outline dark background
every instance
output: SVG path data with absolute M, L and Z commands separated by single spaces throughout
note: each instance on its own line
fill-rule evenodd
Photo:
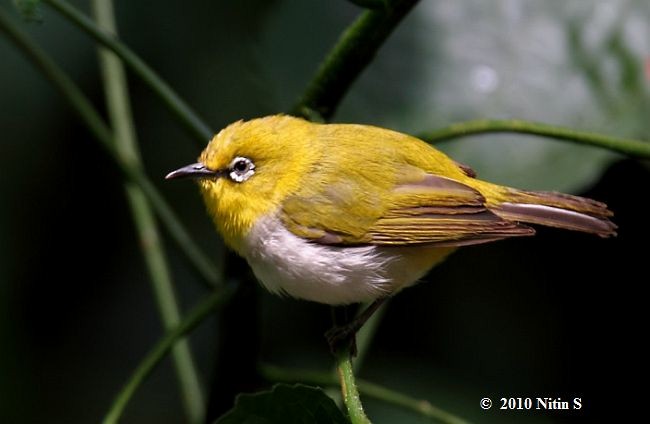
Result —
M 426 277 L 427 282 L 404 291 L 389 304 L 360 376 L 438 405 L 474 422 L 618 422 L 641 405 L 630 384 L 647 370 L 644 286 L 647 282 L 648 165 L 595 149 L 524 137 L 488 136 L 448 142 L 439 147 L 478 170 L 481 177 L 524 188 L 563 190 L 605 201 L 615 213 L 620 237 L 608 239 L 542 228 L 536 237 L 462 249 Z M 140 359 L 163 333 L 117 170 L 67 105 L 4 37 L 0 41 L 0 422 L 97 422 Z M 460 120 L 482 118 L 522 118 L 647 140 L 650 87 L 646 64 L 650 50 L 650 13 L 644 1 L 566 2 L 552 6 L 530 1 L 504 1 L 490 5 L 471 1 L 423 3 L 406 19 L 343 103 L 336 121 L 370 123 L 416 133 Z M 215 130 L 235 120 L 285 111 L 299 94 L 322 56 L 360 9 L 346 2 L 255 1 L 227 2 L 156 2 L 156 6 L 116 0 L 117 17 L 123 39 L 171 84 Z M 328 307 L 271 296 L 250 284 L 247 297 L 232 312 L 249 318 L 241 321 L 211 319 L 194 332 L 191 341 L 206 388 L 218 370 L 220 387 L 237 387 L 256 359 L 279 365 L 328 369 L 333 365 L 322 336 L 330 323 Z M 161 177 L 170 170 L 193 161 L 200 151 L 148 89 L 131 76 L 131 97 L 146 170 L 203 247 L 217 258 L 222 248 L 191 184 L 166 184 Z M 21 23 L 103 110 L 101 84 L 92 42 L 46 7 L 39 23 Z M 183 422 L 183 415 L 171 363 L 167 360 L 139 390 L 127 409 L 124 422 Z M 481 411 L 478 400 L 489 395 L 498 407 L 500 397 L 582 397 L 582 411 L 550 412 Z M 206 294 L 175 244 L 165 239 L 179 297 L 186 310 Z M 366 399 L 367 412 L 375 422 L 427 422 L 424 418 Z M 245 277 L 247 270 L 237 262 L 228 267 L 232 278 Z M 2 1 L 0 7 L 13 13 L 11 2 Z M 223 339 L 224 334 L 236 333 L 242 340 Z M 73 2 L 87 11 L 87 2 Z

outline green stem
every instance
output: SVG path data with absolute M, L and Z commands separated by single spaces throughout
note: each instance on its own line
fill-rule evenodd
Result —
M 453 124 L 444 128 L 420 134 L 420 138 L 431 143 L 436 143 L 464 136 L 491 133 L 514 133 L 527 134 L 594 146 L 640 158 L 650 159 L 650 142 L 609 136 L 596 133 L 587 132 L 540 123 L 517 120 L 476 120 Z
M 37 46 L 6 16 L 4 11 L 0 8 L 0 30 L 5 32 L 8 37 L 45 76 L 71 105 L 93 135 L 114 160 L 126 178 L 133 182 L 141 188 L 165 226 L 202 277 L 204 282 L 210 287 L 215 287 L 219 285 L 221 280 L 219 271 L 201 251 L 191 238 L 172 210 L 147 176 L 141 169 L 124 160 L 118 153 L 113 138 L 113 134 L 88 100 L 70 78 Z
M 148 268 L 159 311 L 166 330 L 170 330 L 180 323 L 180 312 L 164 250 L 153 212 L 142 190 L 129 181 L 125 186 L 130 207 L 140 239 L 140 243 Z M 99 47 L 98 51 L 106 96 L 108 113 L 114 133 L 117 152 L 125 162 L 130 162 L 132 166 L 142 168 L 131 111 L 124 68 L 119 58 L 107 49 Z M 188 340 L 182 338 L 172 347 L 172 357 L 180 384 L 183 401 L 189 422 L 197 424 L 203 421 L 204 409 L 204 398 Z M 114 16 L 112 0 L 93 0 L 92 7 L 98 25 L 110 33 L 116 34 L 117 30 Z
M 165 330 L 169 331 L 178 325 L 181 319 L 180 311 L 172 283 L 170 274 L 155 223 L 154 217 L 146 198 L 140 189 L 132 184 L 127 184 L 127 193 L 141 241 L 151 279 L 156 302 Z M 179 339 L 172 349 L 172 359 L 180 385 L 183 404 L 188 418 L 188 422 L 197 424 L 202 422 L 205 411 L 205 401 L 197 369 L 194 361 L 188 339 Z
M 334 113 L 338 105 L 352 84 L 365 68 L 373 59 L 377 51 L 396 26 L 419 0 L 393 0 L 384 8 L 364 11 L 361 15 L 341 36 L 339 40 L 325 58 L 298 103 L 292 110 L 292 114 L 315 120 L 329 119 Z
M 339 377 L 343 400 L 347 410 L 350 420 L 352 424 L 370 424 L 370 421 L 365 414 L 360 398 L 355 379 L 349 347 L 346 349 L 341 349 L 336 352 L 337 369 Z
M 467 424 L 467 421 L 431 404 L 427 400 L 416 399 L 399 392 L 392 390 L 380 385 L 361 379 L 356 379 L 356 384 L 359 392 L 368 397 L 412 411 L 425 417 L 435 419 L 448 424 Z M 291 369 L 265 364 L 260 366 L 260 371 L 267 380 L 275 382 L 298 382 L 325 387 L 337 386 L 339 383 L 335 375 L 331 373 L 318 371 L 297 369 Z
M 213 131 L 153 70 L 132 51 L 112 35 L 102 30 L 89 18 L 63 0 L 43 0 L 48 4 L 67 18 L 96 41 L 117 55 L 144 83 L 148 85 L 177 118 L 199 144 L 201 149 L 213 135 Z
M 116 423 L 136 390 L 155 367 L 165 356 L 176 342 L 188 333 L 228 299 L 233 291 L 231 287 L 213 293 L 190 311 L 184 319 L 173 329 L 166 334 L 143 359 L 133 373 L 127 382 L 119 392 L 104 419 L 102 423 L 107 424 Z

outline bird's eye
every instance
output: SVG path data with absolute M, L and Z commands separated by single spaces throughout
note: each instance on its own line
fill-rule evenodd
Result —
M 240 172 L 243 172 L 247 170 L 248 166 L 248 162 L 246 160 L 242 159 L 241 159 L 236 162 L 235 162 L 233 166 L 233 170 Z
M 249 159 L 244 157 L 235 157 L 229 167 L 229 176 L 231 180 L 240 183 L 247 180 L 249 178 L 255 173 L 255 166 L 253 162 Z

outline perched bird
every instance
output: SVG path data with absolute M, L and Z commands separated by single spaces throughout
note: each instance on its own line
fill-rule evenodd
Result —
M 196 163 L 171 172 L 166 179 L 189 177 L 197 179 L 207 208 L 226 244 L 247 260 L 259 281 L 271 292 L 332 305 L 382 300 L 411 285 L 458 247 L 494 241 L 510 237 L 534 235 L 535 230 L 524 223 L 536 224 L 591 233 L 604 237 L 614 236 L 616 227 L 610 220 L 612 213 L 602 202 L 560 193 L 527 191 L 501 186 L 477 179 L 471 168 L 458 163 L 425 142 L 406 134 L 367 125 L 314 123 L 290 116 L 275 115 L 248 121 L 235 122 L 215 135 Z

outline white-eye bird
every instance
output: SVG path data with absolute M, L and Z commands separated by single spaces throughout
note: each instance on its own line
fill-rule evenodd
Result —
M 608 219 L 613 215 L 603 203 L 584 198 L 552 192 L 532 192 L 505 187 L 476 179 L 473 171 L 417 138 L 386 129 L 366 125 L 314 123 L 290 116 L 276 115 L 243 122 L 235 122 L 214 136 L 196 163 L 171 172 L 166 178 L 192 177 L 198 180 L 206 206 L 226 244 L 247 260 L 259 281 L 271 292 L 332 305 L 339 305 L 383 299 L 413 284 L 457 247 L 534 234 L 534 229 L 522 223 L 537 224 L 591 233 L 604 237 L 615 235 L 616 226 Z

